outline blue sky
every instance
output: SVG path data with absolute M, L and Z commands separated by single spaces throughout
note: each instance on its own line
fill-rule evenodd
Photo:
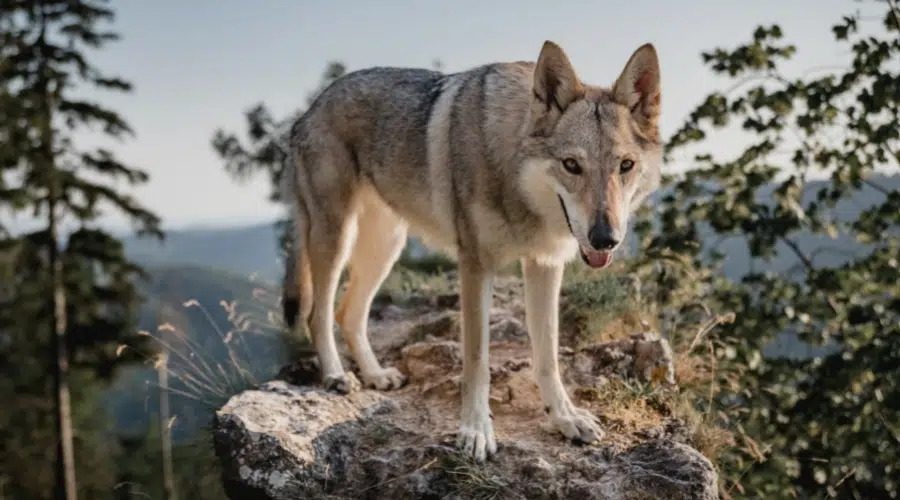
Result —
M 673 132 L 696 103 L 711 91 L 724 86 L 701 65 L 700 52 L 718 46 L 732 46 L 747 40 L 757 24 L 778 22 L 799 49 L 795 70 L 840 62 L 846 54 L 832 42 L 830 26 L 859 5 L 850 0 L 761 0 L 734 2 L 715 0 L 633 0 L 629 2 L 604 0 L 557 2 L 518 0 L 427 2 L 422 0 L 342 1 L 278 0 L 115 0 L 118 15 L 115 27 L 124 38 L 93 56 L 97 66 L 133 81 L 136 90 L 128 95 L 96 96 L 122 113 L 136 130 L 136 137 L 113 147 L 122 160 L 150 171 L 152 182 L 133 191 L 137 198 L 162 216 L 166 227 L 241 225 L 270 219 L 282 213 L 282 208 L 267 201 L 265 179 L 240 186 L 227 176 L 211 148 L 210 139 L 216 126 L 243 132 L 243 110 L 262 100 L 280 115 L 304 104 L 307 93 L 315 87 L 328 60 L 343 60 L 351 70 L 374 65 L 427 66 L 439 58 L 449 72 L 496 60 L 534 59 L 546 38 L 557 42 L 566 50 L 583 79 L 596 84 L 611 84 L 633 50 L 648 40 L 656 45 L 661 60 L 663 87 L 663 135 Z M 122 219 L 110 216 L 107 224 L 121 227 Z

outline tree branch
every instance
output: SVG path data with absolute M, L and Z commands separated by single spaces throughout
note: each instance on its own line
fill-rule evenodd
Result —
M 778 238 L 788 246 L 802 263 L 807 270 L 807 272 L 813 272 L 816 270 L 812 262 L 803 252 L 795 242 L 786 236 L 782 236 Z M 826 301 L 833 313 L 838 314 L 840 313 L 835 300 L 831 296 L 826 293 L 823 293 Z

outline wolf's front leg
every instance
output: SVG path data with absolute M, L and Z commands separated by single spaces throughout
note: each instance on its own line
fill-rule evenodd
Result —
M 489 364 L 489 314 L 492 296 L 493 276 L 473 266 L 461 262 L 460 269 L 462 326 L 463 368 L 461 394 L 461 417 L 457 445 L 466 454 L 473 457 L 480 462 L 497 451 L 489 403 L 490 379 Z
M 567 437 L 577 442 L 589 443 L 602 439 L 603 433 L 596 417 L 586 410 L 576 407 L 571 401 L 566 392 L 561 380 L 558 363 L 558 320 L 559 298 L 564 268 L 563 264 L 545 265 L 529 259 L 523 259 L 523 272 L 525 280 L 526 312 L 526 320 L 533 351 L 533 367 L 545 409 L 556 428 Z

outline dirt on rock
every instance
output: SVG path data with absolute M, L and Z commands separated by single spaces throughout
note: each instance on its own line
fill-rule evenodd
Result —
M 329 498 L 460 498 L 560 498 L 705 500 L 718 498 L 716 471 L 707 458 L 691 447 L 685 426 L 672 416 L 663 399 L 622 397 L 622 387 L 659 387 L 654 394 L 677 390 L 672 353 L 667 342 L 651 331 L 639 331 L 606 343 L 559 348 L 564 381 L 575 403 L 599 416 L 607 433 L 602 443 L 577 447 L 554 430 L 544 412 L 531 367 L 531 349 L 526 330 L 519 283 L 513 280 L 498 283 L 491 319 L 491 404 L 499 453 L 485 464 L 475 464 L 457 453 L 453 444 L 459 421 L 459 378 L 462 362 L 459 343 L 458 298 L 449 292 L 432 301 L 399 305 L 384 301 L 376 303 L 370 322 L 370 339 L 383 364 L 395 366 L 410 378 L 404 389 L 381 393 L 356 386 L 348 396 L 327 392 L 317 386 L 318 370 L 314 357 L 282 369 L 279 379 L 237 395 L 216 413 L 215 444 L 224 467 L 224 477 L 230 497 L 246 499 Z M 351 372 L 355 368 L 345 352 L 345 365 Z

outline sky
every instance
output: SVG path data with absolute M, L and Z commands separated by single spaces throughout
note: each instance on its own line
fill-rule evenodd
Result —
M 95 98 L 119 111 L 133 126 L 136 136 L 112 147 L 122 161 L 149 171 L 151 182 L 132 191 L 135 197 L 162 217 L 165 229 L 243 225 L 270 220 L 283 214 L 283 208 L 268 201 L 266 178 L 240 185 L 227 175 L 209 143 L 216 127 L 243 133 L 243 111 L 261 101 L 280 117 L 305 104 L 306 94 L 316 87 L 328 61 L 341 60 L 351 70 L 377 65 L 430 67 L 437 58 L 449 72 L 495 61 L 536 59 L 544 39 L 553 40 L 564 48 L 582 79 L 593 84 L 611 85 L 636 47 L 651 41 L 659 53 L 662 81 L 662 132 L 665 137 L 675 131 L 695 105 L 711 92 L 729 84 L 714 77 L 702 64 L 700 53 L 718 46 L 732 47 L 749 39 L 757 24 L 780 23 L 788 40 L 799 46 L 795 70 L 837 63 L 847 56 L 833 41 L 830 26 L 858 7 L 852 0 L 760 0 L 733 2 L 718 0 L 638 0 L 626 1 L 596 0 L 553 2 L 529 0 L 456 0 L 449 2 L 414 0 L 258 0 L 116 0 L 117 17 L 114 26 L 123 39 L 92 55 L 92 61 L 102 69 L 132 81 L 135 91 L 122 95 L 97 94 Z M 124 219 L 110 215 L 105 225 L 124 227 Z

